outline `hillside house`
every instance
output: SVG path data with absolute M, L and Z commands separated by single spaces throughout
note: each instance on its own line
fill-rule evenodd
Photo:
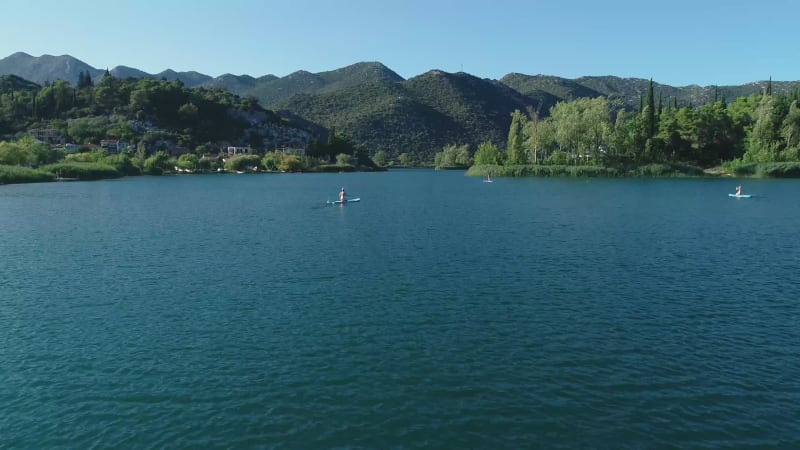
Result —
M 247 155 L 251 153 L 251 149 L 248 147 L 242 147 L 228 146 L 227 149 L 227 156 Z
M 108 152 L 108 154 L 117 154 L 121 152 L 126 148 L 127 148 L 127 144 L 117 139 L 110 139 L 108 140 L 101 140 L 100 147 Z
M 43 129 L 33 129 L 28 132 L 35 140 L 46 143 L 54 145 L 62 145 L 66 143 L 66 139 L 58 129 L 48 128 Z

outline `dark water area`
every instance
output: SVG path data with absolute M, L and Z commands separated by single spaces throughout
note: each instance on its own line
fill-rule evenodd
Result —
M 382 173 L 144 177 L 108 181 L 0 186 L 0 448 L 111 447 L 162 448 L 693 448 L 800 448 L 800 182 L 793 180 L 743 180 L 748 199 L 729 198 L 739 180 L 498 179 L 489 184 L 454 171 L 399 170 Z M 342 186 L 361 203 L 328 207 Z

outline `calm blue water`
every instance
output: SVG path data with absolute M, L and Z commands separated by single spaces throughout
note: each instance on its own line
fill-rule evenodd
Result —
M 492 185 L 456 172 L 394 171 L 380 174 L 226 175 L 126 179 L 112 181 L 0 186 L 0 448 L 203 448 L 214 447 L 337 448 L 507 448 L 800 447 L 800 181 L 744 181 L 744 190 L 757 198 L 729 199 L 738 180 L 643 180 L 497 179 Z M 343 186 L 363 202 L 342 207 L 324 205 Z

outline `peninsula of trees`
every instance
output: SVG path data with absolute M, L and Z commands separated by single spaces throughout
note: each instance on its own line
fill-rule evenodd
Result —
M 698 175 L 721 172 L 741 176 L 752 175 L 782 177 L 800 177 L 800 92 L 793 91 L 787 95 L 772 95 L 770 82 L 762 94 L 738 98 L 731 104 L 722 97 L 699 107 L 688 106 L 679 107 L 674 99 L 656 98 L 651 81 L 646 98 L 641 98 L 638 110 L 630 112 L 605 98 L 586 98 L 556 103 L 546 117 L 514 110 L 505 148 L 499 148 L 489 140 L 479 145 L 471 159 L 469 149 L 462 145 L 449 145 L 436 154 L 436 164 L 439 168 L 472 166 L 470 173 L 474 175 L 490 174 L 495 176 L 554 175 L 616 176 L 627 175 Z

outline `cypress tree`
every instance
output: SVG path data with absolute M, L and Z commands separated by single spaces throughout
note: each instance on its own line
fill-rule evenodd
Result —
M 656 123 L 655 112 L 655 105 L 653 91 L 653 83 L 651 78 L 650 80 L 648 90 L 647 99 L 647 103 L 645 111 L 645 116 L 647 131 L 647 138 L 652 138 L 655 134 L 655 127 Z
M 519 110 L 515 110 L 511 115 L 512 119 L 509 131 L 507 146 L 507 155 L 509 164 L 524 164 L 524 154 L 522 146 L 522 130 L 524 123 L 524 118 Z

